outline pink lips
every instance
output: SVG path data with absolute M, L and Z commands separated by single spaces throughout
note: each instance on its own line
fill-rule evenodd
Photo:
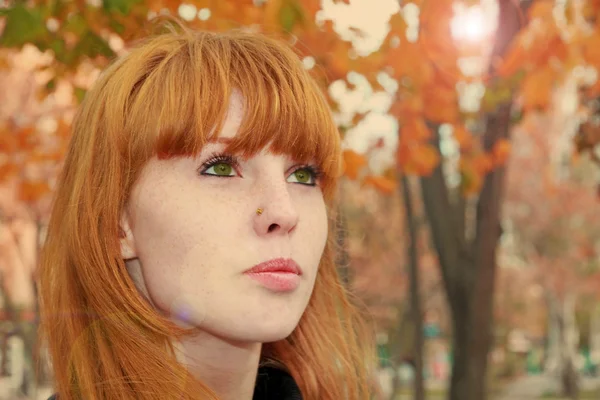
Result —
M 244 272 L 247 276 L 256 281 L 268 289 L 277 292 L 287 292 L 292 291 L 297 288 L 300 282 L 300 275 L 303 273 L 297 263 L 291 259 L 278 258 L 265 262 L 259 264 Z

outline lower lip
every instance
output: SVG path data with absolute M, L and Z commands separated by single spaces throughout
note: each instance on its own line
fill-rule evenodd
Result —
M 295 290 L 299 286 L 300 280 L 300 276 L 294 273 L 284 272 L 262 272 L 260 273 L 247 273 L 246 275 L 259 283 L 271 291 L 280 292 L 287 292 Z

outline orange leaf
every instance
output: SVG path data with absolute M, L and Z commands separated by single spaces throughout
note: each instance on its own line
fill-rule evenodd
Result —
M 423 141 L 428 140 L 431 136 L 431 132 L 426 123 L 424 119 L 420 118 L 409 118 L 402 126 L 400 132 L 401 140 L 406 141 Z
M 390 29 L 390 33 L 388 36 L 388 40 L 393 37 L 404 37 L 406 30 L 408 26 L 404 17 L 403 13 L 399 12 L 394 14 L 390 18 L 389 22 Z
M 326 54 L 326 59 L 328 71 L 331 75 L 332 79 L 337 79 L 345 77 L 349 71 L 349 52 L 352 46 L 351 43 L 340 40 L 337 40 L 333 48 L 329 50 Z
M 483 153 L 480 153 L 473 156 L 471 160 L 471 165 L 473 169 L 478 175 L 483 176 L 490 172 L 494 165 L 494 163 L 491 155 Z
M 564 62 L 568 59 L 569 55 L 569 50 L 568 45 L 561 37 L 558 33 L 550 41 L 549 45 L 547 46 L 548 54 L 548 59 L 554 58 L 562 62 Z M 542 60 L 543 62 L 547 62 L 547 60 Z
M 390 110 L 390 114 L 400 119 L 413 118 L 421 114 L 423 110 L 423 99 L 418 93 L 409 95 L 397 101 L 392 105 Z
M 308 17 L 312 20 L 314 20 L 315 14 L 322 9 L 321 1 L 319 0 L 302 0 L 302 6 Z
M 403 161 L 400 164 L 404 171 L 409 174 L 428 175 L 432 173 L 440 161 L 440 157 L 436 149 L 432 146 L 428 144 L 420 144 L 409 147 L 400 145 L 398 151 L 398 157 L 399 161 Z
M 600 31 L 597 31 L 586 39 L 583 44 L 583 56 L 586 62 L 599 68 L 600 68 Z
M 499 139 L 494 145 L 492 151 L 492 155 L 495 166 L 500 166 L 505 164 L 508 159 L 510 155 L 511 150 L 511 146 L 510 142 L 506 139 Z
M 367 163 L 365 156 L 357 153 L 352 150 L 344 150 L 343 154 L 344 168 L 344 174 L 349 178 L 353 180 L 357 179 L 360 169 L 366 165 Z
M 544 20 L 548 18 L 552 18 L 552 14 L 554 6 L 554 0 L 536 0 L 531 6 L 528 10 L 528 18 L 531 20 L 538 18 Z
M 397 150 L 396 157 L 397 164 L 401 166 L 406 166 L 410 159 L 410 148 L 407 144 L 405 140 L 400 140 Z M 413 172 L 414 174 L 414 171 L 410 171 Z
M 448 88 L 444 85 L 439 85 L 435 84 L 424 91 L 424 102 L 426 106 L 424 109 L 424 114 L 426 118 L 434 122 L 441 123 L 453 123 L 458 117 L 458 110 L 457 95 L 454 89 Z
M 17 174 L 20 168 L 12 162 L 8 162 L 3 164 L 0 167 L 0 182 L 2 182 Z
M 14 132 L 6 130 L 4 131 L 0 131 L 0 152 L 4 154 L 11 154 L 18 150 L 19 146 L 19 142 L 17 137 Z
M 425 2 L 420 9 L 420 28 L 422 31 L 421 35 L 425 35 L 429 38 L 431 38 L 433 42 L 441 44 L 441 47 L 447 47 L 443 45 L 453 46 L 451 32 L 451 22 L 454 16 L 453 6 L 454 2 L 453 0 L 437 0 L 434 2 Z
M 394 192 L 397 186 L 397 184 L 395 180 L 382 176 L 375 176 L 369 175 L 363 180 L 363 184 L 372 186 L 383 193 L 390 194 Z
M 265 29 L 269 31 L 278 29 L 280 26 L 279 18 L 282 5 L 282 0 L 268 0 L 264 6 L 264 20 L 263 25 Z
M 26 181 L 21 184 L 19 192 L 19 197 L 22 201 L 29 202 L 34 202 L 40 199 L 40 198 L 51 191 L 47 182 L 39 181 Z
M 464 126 L 460 125 L 455 125 L 453 132 L 454 139 L 458 142 L 460 149 L 464 150 L 468 150 L 472 148 L 473 144 L 473 136 Z
M 17 139 L 20 150 L 24 150 L 26 151 L 31 149 L 35 146 L 36 142 L 36 136 L 35 138 L 36 131 L 35 127 L 31 126 L 27 126 L 19 130 L 16 134 Z
M 55 130 L 55 135 L 61 139 L 66 140 L 68 140 L 71 136 L 71 125 L 64 121 L 64 119 L 59 119 L 58 124 L 56 131 Z
M 546 65 L 529 73 L 524 79 L 521 90 L 523 98 L 523 106 L 526 110 L 535 109 L 545 109 L 548 105 L 550 101 L 554 84 L 558 74 L 553 70 L 551 66 Z
M 426 57 L 423 51 L 417 44 L 404 41 L 402 41 L 399 46 L 393 48 L 388 51 L 387 62 L 393 69 L 395 78 L 408 78 L 411 84 L 417 87 L 420 87 L 430 81 L 434 75 L 434 71 L 429 61 Z
M 430 175 L 440 162 L 440 157 L 436 149 L 431 145 L 422 145 L 414 151 L 414 160 L 418 167 L 419 174 L 426 175 Z

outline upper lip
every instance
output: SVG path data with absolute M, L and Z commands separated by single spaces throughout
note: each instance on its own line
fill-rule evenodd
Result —
M 299 265 L 295 261 L 291 259 L 281 258 L 277 258 L 260 263 L 245 271 L 245 273 L 257 273 L 278 272 L 293 273 L 299 275 L 303 274 Z

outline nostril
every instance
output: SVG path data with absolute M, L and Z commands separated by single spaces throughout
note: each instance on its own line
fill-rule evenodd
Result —
M 280 226 L 276 224 L 271 224 L 268 229 L 269 234 L 270 233 L 276 230 Z

